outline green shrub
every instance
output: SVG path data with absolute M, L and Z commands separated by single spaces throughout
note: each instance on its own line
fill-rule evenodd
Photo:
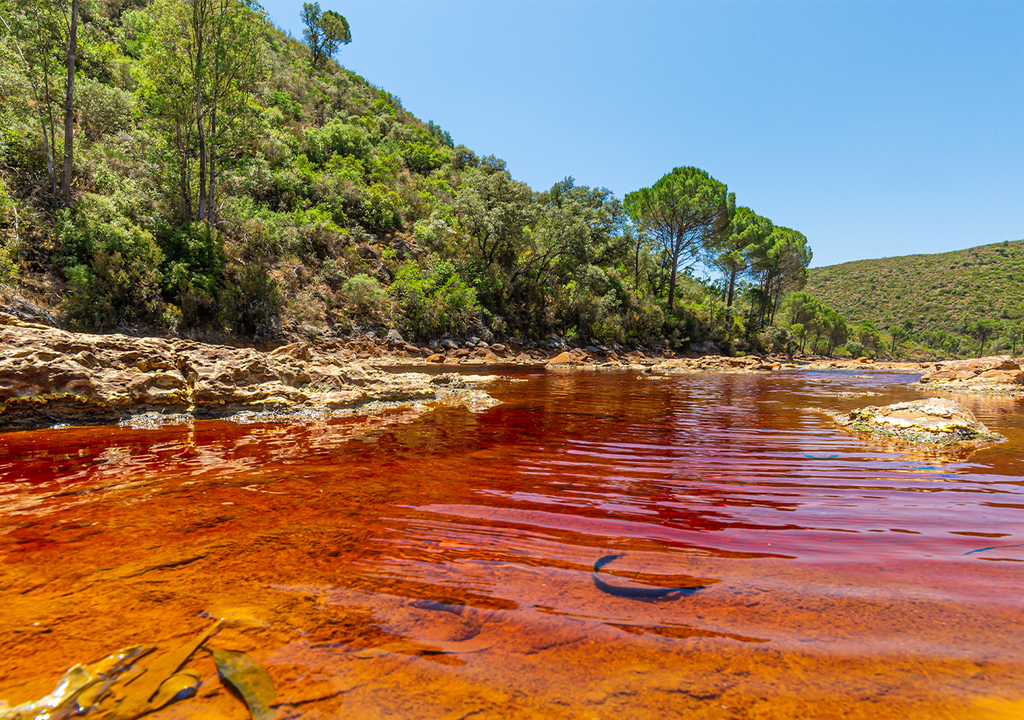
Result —
M 347 280 L 343 287 L 344 294 L 348 308 L 355 315 L 378 321 L 385 317 L 388 306 L 388 295 L 377 279 L 364 273 L 360 273 Z
M 81 201 L 75 209 L 59 211 L 57 219 L 56 232 L 61 260 L 70 289 L 68 312 L 71 320 L 92 327 L 108 327 L 127 319 L 152 320 L 161 310 L 160 287 L 163 253 L 151 234 L 120 213 L 109 199 L 92 196 Z
M 236 328 L 255 337 L 271 335 L 277 320 L 285 306 L 279 282 L 271 276 L 267 267 L 257 263 L 247 263 L 243 265 L 231 267 L 229 273 L 231 281 L 228 292 L 229 319 Z
M 389 291 L 396 301 L 403 318 L 403 329 L 421 337 L 429 337 L 447 333 L 462 333 L 480 313 L 475 290 L 464 282 L 452 264 L 435 255 L 429 255 L 422 266 L 414 262 L 406 262 L 399 269 Z
M 797 344 L 789 328 L 780 326 L 771 326 L 762 333 L 760 339 L 760 344 L 766 351 L 777 354 L 785 354 L 791 356 L 794 354 L 797 348 Z
M 379 183 L 375 183 L 367 189 L 360 208 L 362 221 L 369 228 L 381 232 L 388 232 L 402 227 L 402 221 L 400 213 L 401 199 L 399 195 L 388 187 Z
M 120 88 L 99 82 L 86 77 L 81 80 L 76 89 L 75 101 L 78 111 L 80 124 L 85 137 L 91 141 L 95 141 L 106 135 L 128 130 L 132 127 L 134 104 L 131 94 Z
M 194 222 L 174 230 L 161 243 L 165 258 L 163 273 L 165 298 L 176 305 L 185 324 L 191 326 L 215 319 L 218 313 L 221 280 L 225 261 L 224 244 L 221 235 L 206 223 Z

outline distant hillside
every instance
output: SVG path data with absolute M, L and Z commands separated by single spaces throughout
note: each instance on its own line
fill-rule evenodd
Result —
M 984 318 L 1006 321 L 1024 318 L 1024 239 L 931 255 L 917 255 L 857 261 L 810 270 L 806 290 L 842 314 L 852 325 L 870 321 L 880 330 L 911 320 L 917 333 L 925 331 L 965 334 L 968 324 Z

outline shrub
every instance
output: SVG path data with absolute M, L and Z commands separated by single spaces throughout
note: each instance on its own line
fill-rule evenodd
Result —
M 779 354 L 793 355 L 797 348 L 797 344 L 789 328 L 780 326 L 771 326 L 762 333 L 760 340 L 760 345 L 769 352 Z
M 284 306 L 280 285 L 269 273 L 265 264 L 248 263 L 230 268 L 232 282 L 229 287 L 228 300 L 230 319 L 238 329 L 256 337 L 271 335 L 275 324 Z
M 94 196 L 83 200 L 74 210 L 63 210 L 58 213 L 56 232 L 61 260 L 70 289 L 68 311 L 71 320 L 93 327 L 107 327 L 126 319 L 152 319 L 160 313 L 162 302 L 159 296 L 163 254 L 152 235 L 118 212 L 110 200 Z
M 132 117 L 134 106 L 131 94 L 120 88 L 99 82 L 86 77 L 81 80 L 76 91 L 75 100 L 79 114 L 79 120 L 85 137 L 91 141 L 95 141 L 106 135 L 128 130 L 132 127 Z
M 347 306 L 353 314 L 375 320 L 381 320 L 386 313 L 388 302 L 387 292 L 381 286 L 377 279 L 366 274 L 360 273 L 347 280 L 343 287 Z
M 421 267 L 414 262 L 406 262 L 399 269 L 389 291 L 397 303 L 404 320 L 404 330 L 422 337 L 428 337 L 450 332 L 461 333 L 474 321 L 480 311 L 475 290 L 466 284 L 451 263 L 435 255 L 429 255 Z

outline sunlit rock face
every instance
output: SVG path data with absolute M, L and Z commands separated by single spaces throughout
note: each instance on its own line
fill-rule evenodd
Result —
M 417 373 L 389 374 L 368 364 L 351 362 L 337 356 L 315 354 L 306 343 L 294 343 L 269 352 L 168 338 L 136 338 L 118 334 L 100 335 L 73 333 L 8 317 L 0 318 L 0 427 L 36 427 L 58 423 L 115 422 L 145 413 L 170 415 L 225 416 L 244 411 L 287 412 L 315 410 L 332 411 L 375 401 L 410 402 L 441 399 L 468 389 L 431 384 L 427 375 Z
M 920 382 L 923 383 L 977 390 L 1002 388 L 1006 390 L 1024 392 L 1024 358 L 1015 359 L 1008 355 L 1003 355 L 972 359 L 947 361 L 935 364 L 933 370 L 921 377 Z
M 992 432 L 966 407 L 950 399 L 933 397 L 925 399 L 898 403 L 882 407 L 870 406 L 835 415 L 836 422 L 841 426 L 890 438 L 913 444 L 946 445 L 948 446 L 1001 440 L 1003 436 Z

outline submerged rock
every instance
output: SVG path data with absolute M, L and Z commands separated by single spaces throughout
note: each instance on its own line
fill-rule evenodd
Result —
M 882 407 L 871 406 L 833 415 L 834 419 L 840 426 L 889 438 L 912 444 L 952 446 L 1002 440 L 1003 436 L 991 431 L 966 407 L 950 399 L 933 397 L 926 399 L 899 403 Z

